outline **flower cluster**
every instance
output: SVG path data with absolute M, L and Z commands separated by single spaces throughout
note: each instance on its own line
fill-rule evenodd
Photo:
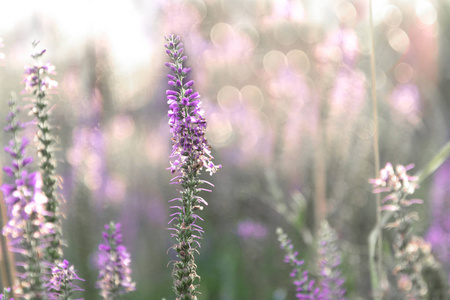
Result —
M 84 281 L 83 279 L 79 278 L 77 274 L 75 273 L 74 266 L 70 266 L 68 260 L 63 260 L 63 262 L 59 263 L 54 267 L 52 269 L 52 273 L 49 282 L 45 285 L 50 293 L 48 295 L 50 299 L 60 300 L 64 300 L 69 299 L 74 291 L 84 291 L 81 288 L 73 283 L 74 280 L 79 280 Z
M 45 256 L 49 263 L 55 264 L 61 261 L 63 256 L 62 243 L 61 215 L 59 209 L 61 201 L 56 193 L 56 189 L 57 179 L 55 175 L 56 163 L 54 157 L 54 148 L 55 140 L 51 133 L 52 129 L 49 122 L 49 111 L 48 109 L 49 103 L 46 97 L 46 93 L 57 86 L 57 82 L 49 76 L 54 74 L 55 67 L 49 63 L 45 64 L 41 64 L 39 60 L 46 50 L 41 50 L 31 56 L 35 61 L 32 67 L 26 67 L 24 75 L 25 91 L 33 96 L 32 100 L 33 104 L 32 111 L 37 120 L 37 129 L 38 152 L 40 159 L 40 167 L 42 174 L 43 185 L 42 189 L 48 199 L 46 207 L 50 214 L 46 217 L 47 221 L 53 224 L 54 232 L 51 238 L 49 247 L 46 250 Z M 34 47 L 38 44 L 34 42 Z
M 32 238 L 38 240 L 45 240 L 46 236 L 52 232 L 52 224 L 45 221 L 45 216 L 49 214 L 45 209 L 45 204 L 47 203 L 47 199 L 40 190 L 42 183 L 39 173 L 29 173 L 26 171 L 22 171 L 19 178 L 15 180 L 15 184 L 4 184 L 2 187 L 5 197 L 5 201 L 8 206 L 9 220 L 3 230 L 3 234 L 7 235 L 13 241 L 13 245 L 19 244 L 26 235 L 32 235 Z M 21 250 L 16 249 L 16 252 L 21 252 Z M 29 232 L 30 228 L 33 231 Z
M 169 80 L 168 84 L 174 88 L 166 91 L 167 98 L 170 110 L 168 114 L 169 120 L 169 124 L 173 138 L 172 152 L 171 157 L 176 158 L 171 164 L 172 173 L 178 173 L 182 176 L 189 174 L 197 175 L 203 167 L 212 175 L 222 166 L 213 164 L 210 148 L 205 136 L 206 124 L 205 118 L 203 117 L 204 111 L 201 107 L 200 95 L 192 89 L 194 82 L 193 80 L 185 81 L 192 68 L 184 68 L 183 63 L 188 57 L 182 56 L 184 51 L 183 45 L 180 41 L 180 37 L 169 36 L 167 39 L 166 52 L 173 61 L 165 64 L 171 69 L 172 73 L 167 75 Z
M 375 179 L 370 179 L 369 182 L 373 184 L 373 193 L 390 192 L 401 192 L 409 194 L 413 194 L 415 190 L 418 186 L 416 182 L 418 177 L 409 176 L 406 172 L 413 168 L 415 164 L 410 164 L 406 166 L 400 165 L 396 165 L 395 171 L 392 164 L 388 162 L 384 168 L 380 170 L 380 177 Z
M 22 255 L 24 261 L 20 264 L 24 267 L 24 272 L 19 277 L 19 285 L 18 289 L 22 295 L 28 299 L 42 299 L 45 294 L 42 283 L 45 279 L 45 275 L 42 257 L 42 252 L 48 245 L 48 237 L 53 232 L 53 228 L 52 224 L 47 222 L 45 218 L 51 214 L 46 210 L 47 198 L 42 192 L 42 181 L 39 173 L 30 173 L 24 168 L 31 163 L 32 159 L 25 156 L 25 149 L 28 143 L 27 138 L 20 139 L 19 133 L 23 126 L 17 119 L 18 110 L 13 99 L 10 103 L 11 111 L 7 118 L 8 124 L 5 130 L 13 133 L 14 137 L 9 143 L 9 146 L 5 147 L 5 151 L 10 154 L 13 159 L 12 165 L 4 168 L 5 173 L 15 181 L 11 184 L 4 183 L 1 188 L 4 194 L 6 203 L 8 208 L 8 214 L 9 220 L 3 229 L 3 234 L 9 237 L 11 241 L 11 250 Z
M 337 244 L 337 235 L 334 229 L 331 228 L 325 220 L 321 225 L 319 233 L 319 255 L 320 253 L 319 266 L 321 279 L 320 282 L 321 290 L 319 299 L 327 299 L 344 300 L 345 290 L 342 286 L 344 282 L 339 269 L 341 262 L 341 254 Z
M 294 251 L 293 245 L 291 241 L 281 228 L 277 228 L 278 239 L 280 243 L 281 247 L 286 253 L 285 257 L 284 262 L 290 264 L 293 269 L 290 275 L 294 280 L 294 284 L 296 287 L 296 298 L 299 299 L 313 299 L 311 300 L 319 299 L 320 293 L 320 289 L 315 286 L 315 280 L 309 278 L 307 270 L 303 270 L 304 261 L 297 258 L 298 252 Z
M 395 256 L 397 264 L 394 268 L 393 272 L 397 277 L 397 287 L 408 297 L 412 299 L 422 299 L 428 290 L 427 285 L 422 275 L 422 271 L 425 267 L 430 266 L 434 261 L 430 251 L 431 246 L 412 233 L 412 225 L 418 218 L 417 212 L 410 212 L 410 205 L 423 203 L 422 199 L 407 199 L 408 196 L 413 194 L 417 186 L 417 177 L 409 176 L 406 172 L 411 169 L 413 165 L 404 166 L 400 165 L 396 166 L 395 171 L 391 163 L 387 163 L 385 167 L 380 172 L 380 178 L 368 180 L 373 186 L 373 193 L 390 192 L 382 201 L 383 205 L 381 209 L 386 212 L 393 212 L 393 220 L 385 226 L 394 229 L 395 233 L 395 238 L 393 246 Z
M 55 75 L 55 66 L 49 63 L 42 64 L 37 61 L 46 51 L 45 49 L 32 55 L 33 59 L 35 59 L 35 64 L 32 66 L 26 66 L 25 68 L 24 77 L 25 91 L 31 93 L 36 96 L 42 95 L 44 93 L 49 90 L 56 88 L 58 85 L 57 81 L 53 80 L 49 75 Z
M 105 225 L 105 231 L 103 232 L 103 236 L 105 243 L 99 245 L 99 250 L 98 265 L 100 269 L 97 283 L 97 287 L 101 290 L 100 295 L 105 299 L 113 300 L 120 299 L 121 295 L 128 293 L 135 290 L 135 284 L 131 279 L 131 271 L 130 267 L 131 261 L 130 256 L 122 242 L 121 224 L 112 222 L 109 225 Z
M 194 80 L 185 80 L 191 69 L 183 67 L 183 62 L 188 58 L 183 55 L 184 50 L 179 36 L 175 37 L 172 35 L 167 37 L 166 52 L 172 61 L 165 65 L 171 69 L 171 74 L 167 75 L 169 84 L 172 88 L 166 92 L 170 110 L 168 114 L 170 130 L 172 134 L 172 152 L 170 156 L 173 160 L 169 169 L 177 175 L 173 178 L 174 184 L 181 184 L 182 190 L 180 191 L 181 197 L 170 201 L 180 201 L 180 205 L 170 207 L 179 210 L 171 215 L 173 217 L 169 224 L 175 221 L 172 236 L 176 237 L 177 243 L 172 248 L 176 250 L 179 261 L 175 262 L 172 274 L 174 282 L 174 290 L 177 296 L 177 300 L 197 299 L 195 295 L 197 286 L 193 284 L 197 276 L 193 252 L 197 250 L 193 246 L 193 242 L 200 246 L 198 240 L 204 231 L 197 223 L 198 219 L 203 220 L 194 212 L 202 209 L 208 203 L 202 198 L 196 194 L 202 190 L 209 191 L 199 186 L 203 183 L 212 184 L 199 178 L 200 173 L 203 168 L 212 175 L 222 166 L 213 164 L 210 147 L 205 136 L 207 122 L 203 116 L 204 112 L 201 108 L 200 94 L 193 91 Z

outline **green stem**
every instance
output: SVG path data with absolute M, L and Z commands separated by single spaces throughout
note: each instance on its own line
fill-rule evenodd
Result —
M 377 104 L 376 83 L 375 52 L 374 37 L 373 15 L 372 8 L 372 0 L 369 0 L 369 21 L 370 43 L 371 41 L 370 50 L 371 80 L 371 89 L 373 108 L 374 131 L 373 138 L 375 172 L 375 176 L 377 178 L 380 170 L 379 145 L 378 120 Z M 370 262 L 369 261 L 373 296 L 374 294 L 374 299 L 382 299 L 379 295 L 380 291 L 379 278 L 382 273 L 382 230 L 380 229 L 377 235 L 377 246 L 376 251 L 369 256 Z M 381 202 L 380 195 L 376 193 L 376 219 L 377 227 L 380 228 L 381 220 Z M 373 260 L 377 260 L 376 264 Z

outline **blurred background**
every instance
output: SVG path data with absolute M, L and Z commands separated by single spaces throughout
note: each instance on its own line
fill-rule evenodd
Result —
M 212 177 L 202 175 L 216 185 L 211 194 L 203 195 L 210 205 L 202 212 L 206 233 L 196 260 L 201 278 L 200 299 L 221 300 L 293 299 L 296 294 L 275 233 L 277 227 L 285 228 L 313 275 L 317 272 L 315 241 L 318 220 L 326 217 L 338 234 L 343 252 L 343 267 L 349 299 L 368 299 L 370 295 L 367 236 L 375 224 L 376 208 L 368 179 L 375 176 L 373 146 L 374 123 L 370 89 L 370 35 L 368 1 L 325 0 L 132 0 L 26 1 L 19 0 L 2 3 L 0 12 L 0 111 L 6 116 L 10 91 L 23 91 L 22 75 L 25 65 L 32 65 L 32 41 L 39 40 L 41 48 L 47 49 L 42 62 L 51 61 L 56 67 L 57 93 L 51 96 L 54 107 L 52 119 L 57 137 L 58 174 L 63 178 L 64 214 L 65 255 L 84 280 L 84 299 L 101 299 L 96 288 L 96 252 L 104 225 L 113 219 L 123 224 L 124 242 L 132 257 L 132 276 L 138 288 L 124 299 L 173 299 L 170 261 L 175 254 L 167 251 L 174 243 L 167 230 L 170 212 L 167 200 L 177 197 L 168 169 L 171 146 L 165 92 L 168 87 L 164 35 L 177 34 L 181 36 L 195 83 L 194 89 L 201 94 L 208 126 L 207 136 L 217 163 L 224 167 Z M 416 163 L 412 173 L 421 169 L 450 137 L 450 0 L 376 0 L 373 5 L 376 70 L 376 89 L 378 97 L 381 165 Z M 448 160 L 435 174 L 424 181 L 415 196 L 426 201 L 419 209 L 420 222 L 415 230 L 433 244 L 433 249 L 445 268 L 450 271 L 450 222 L 446 217 L 450 211 L 450 164 Z M 392 265 L 389 247 L 386 243 L 386 266 Z M 0 136 L 3 146 L 11 138 L 2 132 Z M 2 166 L 10 162 L 4 152 L 0 157 Z

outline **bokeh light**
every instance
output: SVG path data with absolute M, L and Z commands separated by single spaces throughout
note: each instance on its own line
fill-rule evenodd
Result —
M 427 0 L 418 0 L 415 4 L 415 10 L 417 15 L 421 22 L 427 25 L 431 25 L 435 22 L 437 18 L 437 14 L 436 10 L 432 4 Z
M 400 28 L 391 28 L 388 33 L 388 37 L 389 45 L 396 51 L 400 53 L 404 53 L 409 49 L 410 41 L 408 36 L 406 32 Z
M 384 14 L 383 19 L 384 23 L 391 27 L 396 27 L 400 26 L 403 20 L 403 15 L 401 11 L 397 6 L 393 5 L 387 5 L 384 9 Z
M 285 68 L 287 64 L 287 60 L 285 55 L 280 51 L 275 50 L 271 50 L 264 55 L 263 61 L 263 65 L 266 72 L 271 75 L 277 75 L 281 70 Z

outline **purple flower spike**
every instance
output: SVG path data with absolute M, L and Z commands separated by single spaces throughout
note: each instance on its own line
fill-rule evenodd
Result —
M 207 123 L 204 117 L 199 93 L 193 91 L 194 81 L 186 78 L 191 69 L 183 66 L 186 56 L 180 56 L 184 51 L 179 37 L 167 36 L 166 52 L 172 61 L 166 64 L 172 72 L 167 76 L 170 89 L 166 91 L 169 108 L 168 114 L 170 130 L 172 134 L 172 150 L 169 170 L 176 176 L 172 180 L 172 184 L 179 184 L 182 188 L 180 192 L 180 205 L 170 207 L 179 210 L 171 215 L 172 219 L 168 223 L 173 225 L 171 236 L 175 237 L 178 243 L 171 247 L 177 251 L 178 261 L 174 263 L 172 274 L 176 299 L 197 299 L 196 294 L 198 285 L 193 283 L 198 276 L 196 272 L 197 267 L 194 261 L 194 253 L 200 245 L 199 238 L 204 231 L 197 223 L 204 220 L 195 212 L 203 210 L 203 205 L 207 205 L 206 201 L 197 195 L 201 191 L 212 191 L 199 187 L 204 183 L 210 183 L 200 179 L 200 174 L 203 169 L 211 175 L 215 173 L 222 166 L 214 164 L 209 145 L 205 136 Z
M 337 236 L 335 231 L 330 227 L 326 221 L 324 221 L 321 226 L 319 234 L 319 249 L 320 259 L 319 264 L 321 280 L 320 282 L 321 290 L 319 298 L 321 300 L 333 299 L 340 300 L 345 300 L 345 290 L 342 286 L 344 282 L 339 269 L 341 262 L 341 256 L 340 251 L 337 245 Z
M 286 253 L 284 262 L 290 265 L 293 269 L 289 276 L 293 278 L 293 282 L 296 287 L 296 298 L 301 300 L 308 299 L 315 300 L 322 299 L 324 298 L 320 298 L 320 289 L 315 285 L 315 281 L 310 279 L 307 271 L 304 271 L 302 267 L 305 261 L 297 259 L 298 252 L 294 251 L 293 245 L 291 241 L 281 228 L 277 228 L 278 239 L 280 243 L 281 247 Z
M 30 173 L 25 169 L 31 162 L 30 158 L 25 157 L 25 149 L 28 143 L 26 139 L 20 138 L 20 132 L 23 128 L 16 119 L 19 111 L 15 105 L 15 101 L 11 99 L 10 104 L 11 112 L 8 116 L 9 130 L 14 136 L 6 150 L 13 158 L 11 166 L 5 167 L 5 173 L 11 177 L 13 183 L 6 183 L 1 186 L 8 212 L 8 221 L 1 232 L 10 239 L 10 250 L 21 255 L 21 260 L 18 265 L 24 270 L 18 277 L 18 288 L 16 294 L 26 299 L 46 299 L 46 294 L 42 284 L 45 279 L 45 263 L 42 258 L 42 254 L 49 241 L 49 235 L 53 233 L 53 225 L 46 221 L 46 217 L 52 215 L 45 209 L 48 200 L 42 190 L 42 181 L 39 173 Z
M 121 299 L 120 296 L 135 290 L 135 284 L 131 279 L 131 271 L 130 267 L 131 261 L 130 256 L 122 242 L 121 224 L 112 222 L 108 225 L 105 225 L 105 230 L 103 233 L 105 244 L 99 244 L 99 255 L 98 260 L 99 274 L 97 283 L 97 287 L 101 290 L 100 295 L 105 299 Z
M 70 297 L 74 291 L 84 291 L 79 287 L 72 282 L 75 280 L 85 281 L 83 279 L 79 278 L 77 274 L 75 273 L 74 266 L 69 266 L 69 262 L 65 259 L 63 262 L 56 264 L 58 265 L 52 268 L 52 274 L 49 282 L 44 286 L 48 288 L 49 293 L 48 295 L 50 300 L 70 299 Z

